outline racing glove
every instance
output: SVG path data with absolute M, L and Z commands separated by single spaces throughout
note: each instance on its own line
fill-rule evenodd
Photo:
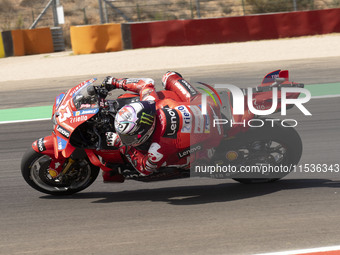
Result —
M 112 146 L 118 148 L 121 153 L 125 155 L 130 149 L 131 147 L 129 146 L 125 146 L 122 142 L 118 134 L 117 134 L 113 132 L 106 132 L 106 138 L 107 146 Z
M 126 82 L 126 79 L 117 79 L 111 76 L 108 76 L 103 80 L 102 85 L 104 87 L 109 91 L 113 90 L 118 88 L 126 90 L 125 89 L 123 86 L 124 86 Z
M 106 138 L 107 146 L 113 146 L 119 148 L 123 145 L 120 138 L 117 133 L 111 132 L 106 132 Z

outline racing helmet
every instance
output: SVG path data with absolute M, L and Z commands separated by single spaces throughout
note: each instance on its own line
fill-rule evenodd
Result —
M 155 128 L 156 118 L 155 119 L 156 112 L 155 101 L 140 101 L 123 106 L 117 113 L 115 117 L 115 123 L 114 123 L 116 131 L 124 145 L 133 146 L 138 146 L 144 143 L 152 134 Z

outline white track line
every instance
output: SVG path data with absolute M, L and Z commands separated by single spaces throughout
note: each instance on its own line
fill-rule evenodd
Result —
M 21 120 L 5 121 L 0 121 L 0 126 L 1 124 L 5 124 L 20 123 L 27 122 L 40 121 L 45 120 L 49 120 L 52 118 L 43 118 L 39 119 L 35 119 Z
M 316 99 L 331 98 L 335 98 L 340 97 L 340 94 L 334 94 L 336 95 L 331 95 L 317 96 L 312 96 L 311 99 Z
M 280 252 L 268 253 L 254 254 L 257 255 L 291 255 L 304 254 L 320 252 L 324 252 L 340 250 L 340 245 L 338 246 L 333 246 L 316 248 L 306 249 L 296 250 L 286 251 Z

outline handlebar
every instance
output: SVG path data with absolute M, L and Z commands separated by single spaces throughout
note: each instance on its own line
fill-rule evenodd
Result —
M 97 96 L 98 104 L 101 108 L 105 108 L 108 106 L 105 99 L 107 96 L 109 92 L 105 87 L 101 86 L 91 86 L 87 87 L 87 92 L 89 96 L 94 97 L 92 96 Z
M 92 96 L 97 95 L 101 98 L 104 99 L 106 98 L 109 92 L 105 87 L 99 86 L 89 86 L 87 89 L 88 94 Z

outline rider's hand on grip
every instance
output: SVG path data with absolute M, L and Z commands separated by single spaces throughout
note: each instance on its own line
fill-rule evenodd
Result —
M 102 87 L 104 87 L 109 91 L 113 90 L 114 89 L 119 88 L 119 84 L 117 79 L 111 76 L 107 76 L 103 81 L 102 83 Z
M 96 94 L 96 90 L 94 86 L 88 86 L 87 88 L 87 92 L 90 96 L 94 96 Z

